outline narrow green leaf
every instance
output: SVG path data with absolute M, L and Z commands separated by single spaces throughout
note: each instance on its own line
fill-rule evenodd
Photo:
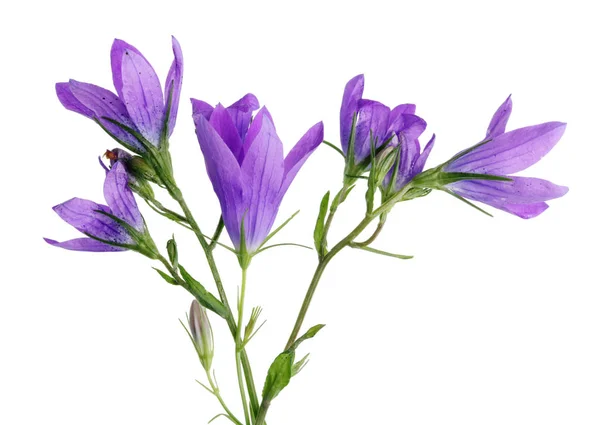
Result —
M 303 358 L 294 364 L 292 368 L 292 376 L 296 375 L 305 367 L 309 360 L 308 361 L 309 354 L 306 354 Z
M 295 341 L 293 345 L 288 350 L 295 351 L 300 344 L 304 341 L 308 339 L 312 338 L 326 325 L 322 324 L 320 324 L 312 327 L 304 334 Z
M 295 354 L 293 351 L 288 350 L 278 355 L 270 366 L 264 385 L 262 394 L 263 400 L 271 401 L 288 385 L 292 376 L 292 370 L 294 362 Z
M 170 284 L 175 285 L 177 285 L 177 283 L 175 279 L 170 276 L 159 269 L 155 268 L 153 268 L 164 280 Z
M 214 312 L 224 318 L 228 318 L 228 311 L 221 302 L 213 295 L 205 289 L 203 285 L 192 277 L 180 263 L 179 268 L 182 277 L 189 286 L 193 289 L 193 293 L 200 304 L 206 308 Z
M 323 256 L 326 248 L 323 244 L 323 236 L 325 221 L 327 215 L 327 211 L 329 207 L 329 202 L 330 192 L 328 191 L 323 197 L 320 204 L 319 213 L 316 222 L 313 234 L 315 247 L 319 256 Z
M 403 255 L 391 253 L 366 246 L 364 246 L 356 244 L 349 245 L 353 248 L 359 249 L 373 253 L 385 256 L 387 256 L 399 259 L 411 259 L 414 257 L 412 256 Z
M 338 147 L 331 143 L 327 141 L 323 140 L 323 144 L 324 144 L 335 150 L 337 152 L 344 158 L 345 158 L 345 156 L 342 150 Z

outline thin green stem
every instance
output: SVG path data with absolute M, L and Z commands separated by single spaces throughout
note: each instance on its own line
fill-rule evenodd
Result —
M 236 366 L 238 382 L 244 411 L 245 421 L 247 425 L 251 424 L 246 395 L 246 391 L 244 385 L 244 379 L 241 368 L 241 352 L 243 348 L 242 339 L 243 312 L 244 308 L 246 285 L 247 269 L 242 267 L 242 278 L 240 294 L 238 305 L 238 315 L 236 339 Z
M 355 243 L 352 243 L 358 247 L 363 247 L 361 248 L 367 247 L 372 243 L 374 242 L 381 232 L 382 231 L 386 221 L 387 215 L 387 214 L 383 213 L 380 217 L 379 223 L 378 223 L 377 227 L 374 232 L 369 238 L 362 242 L 353 242 Z
M 241 421 L 233 414 L 224 401 L 220 394 L 220 391 L 218 387 L 215 383 L 213 379 L 209 370 L 206 370 L 206 375 L 213 394 L 217 399 L 229 417 L 235 424 L 239 425 L 243 425 Z

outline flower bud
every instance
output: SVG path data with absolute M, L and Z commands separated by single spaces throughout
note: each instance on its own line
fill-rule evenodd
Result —
M 214 346 L 212 330 L 205 308 L 201 306 L 197 300 L 193 300 L 190 308 L 189 321 L 190 330 L 196 350 L 202 365 L 207 371 L 210 370 L 214 353 Z
M 376 174 L 375 178 L 376 180 L 377 186 L 383 184 L 385 178 L 388 174 L 396 162 L 399 154 L 399 147 L 392 146 L 388 146 L 376 155 L 374 163 L 374 169 Z

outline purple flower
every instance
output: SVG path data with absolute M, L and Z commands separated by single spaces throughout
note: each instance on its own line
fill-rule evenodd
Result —
M 73 80 L 56 84 L 56 93 L 64 107 L 92 119 L 98 123 L 121 144 L 138 153 L 143 153 L 147 150 L 137 138 L 110 120 L 116 121 L 140 134 L 151 144 L 158 147 L 164 139 L 170 136 L 175 125 L 183 75 L 183 59 L 181 49 L 177 41 L 173 36 L 172 43 L 175 57 L 168 73 L 165 85 L 164 96 L 158 77 L 150 64 L 142 54 L 134 47 L 121 40 L 116 39 L 112 45 L 111 58 L 113 81 L 117 94 L 98 86 Z
M 204 102 L 192 98 L 193 114 L 198 140 L 203 153 L 208 174 L 220 203 L 224 222 L 234 246 L 239 249 L 241 244 L 240 232 L 243 219 L 245 248 L 250 253 L 258 249 L 269 233 L 275 220 L 282 198 L 302 165 L 323 140 L 323 124 L 319 123 L 310 128 L 284 159 L 282 142 L 277 135 L 273 122 L 268 111 L 264 106 L 252 120 L 252 112 L 260 107 L 255 95 L 248 94 L 226 109 L 220 104 L 213 108 Z
M 406 144 L 404 156 L 406 160 L 405 165 L 416 161 L 414 153 L 415 143 L 419 153 L 418 138 L 426 128 L 426 122 L 421 118 L 415 115 L 416 108 L 415 104 L 401 104 L 392 109 L 378 102 L 362 98 L 364 87 L 364 75 L 361 74 L 351 79 L 346 85 L 344 92 L 340 114 L 340 135 L 343 152 L 348 155 L 354 117 L 356 116 L 354 151 L 355 163 L 359 164 L 370 156 L 371 142 L 371 136 L 377 149 L 395 136 L 399 138 L 402 144 Z M 406 165 L 407 169 L 415 165 Z M 406 143 L 402 140 L 406 138 Z
M 140 241 L 136 241 L 132 232 L 136 232 L 140 235 L 146 235 L 145 224 L 132 193 L 128 185 L 128 175 L 123 164 L 118 160 L 106 175 L 104 186 L 104 195 L 108 206 L 96 203 L 85 199 L 75 198 L 53 207 L 54 211 L 65 221 L 87 236 L 62 242 L 44 238 L 49 244 L 69 250 L 99 252 L 112 251 L 120 251 L 136 247 Z M 117 217 L 117 221 L 110 216 Z M 112 243 L 105 243 L 100 240 Z
M 495 113 L 489 125 L 485 141 L 460 153 L 445 165 L 443 172 L 473 173 L 506 176 L 524 170 L 537 162 L 555 146 L 565 131 L 566 123 L 550 122 L 514 130 L 506 133 L 505 128 L 512 109 L 512 103 L 510 96 Z M 473 180 L 463 180 L 451 183 L 446 186 L 450 191 L 462 197 L 481 202 L 523 218 L 536 217 L 549 207 L 545 201 L 565 195 L 568 191 L 567 187 L 556 185 L 548 181 L 536 178 L 510 176 L 511 181 Z

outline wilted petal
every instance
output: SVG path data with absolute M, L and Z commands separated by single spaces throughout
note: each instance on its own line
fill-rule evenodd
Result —
M 253 94 L 249 93 L 227 108 L 227 109 L 236 127 L 241 140 L 244 140 L 249 126 L 252 119 L 252 115 L 253 111 L 258 110 L 260 106 L 257 98 Z
M 229 112 L 220 104 L 218 104 L 210 117 L 209 122 L 229 148 L 239 163 L 241 163 L 242 151 L 242 139 L 241 139 L 235 124 Z
M 512 110 L 512 103 L 511 96 L 509 96 L 498 109 L 495 113 L 489 125 L 486 135 L 486 139 L 492 138 L 504 133 L 508 121 Z
M 244 193 L 241 178 L 240 166 L 229 148 L 202 114 L 194 115 L 194 120 L 196 127 L 196 132 L 204 158 L 208 175 L 220 203 L 224 222 L 227 230 L 234 245 L 239 248 L 241 218 L 244 211 Z
M 362 99 L 358 103 L 359 108 L 356 129 L 355 154 L 355 162 L 359 163 L 370 155 L 371 145 L 371 136 L 375 142 L 375 147 L 379 147 L 384 141 L 388 129 L 389 115 L 390 111 L 388 107 L 378 102 L 369 100 Z
M 489 142 L 482 145 L 451 163 L 446 167 L 446 171 L 456 171 L 500 175 L 506 175 L 524 170 L 537 162 L 551 150 L 560 139 L 566 129 L 566 124 L 558 122 L 547 123 L 523 128 L 499 135 Z
M 113 61 L 113 77 L 118 94 L 124 103 L 131 118 L 142 135 L 157 147 L 164 122 L 164 101 L 163 94 L 159 79 L 151 65 L 137 49 L 121 40 L 115 40 L 111 54 Z M 115 69 L 119 63 L 118 54 L 121 54 L 120 63 L 120 75 L 114 75 Z
M 246 205 L 248 209 L 245 215 L 244 224 L 246 239 L 246 244 L 249 251 L 255 250 L 267 236 L 274 222 L 279 206 L 279 194 L 283 179 L 284 171 L 283 145 L 276 133 L 272 122 L 265 113 L 262 119 L 262 125 L 244 159 L 241 169 L 245 192 L 248 196 Z
M 192 116 L 201 115 L 207 120 L 209 120 L 214 110 L 213 106 L 201 100 L 191 98 L 192 108 Z
M 169 100 L 170 94 L 172 90 L 169 118 L 168 116 L 168 137 L 172 134 L 176 121 L 182 84 L 183 74 L 183 57 L 180 45 L 176 38 L 172 36 L 172 42 L 174 58 L 166 79 L 165 86 L 165 92 L 164 96 L 165 102 L 165 113 L 166 111 L 166 106 Z
M 309 129 L 287 155 L 284 162 L 284 177 L 280 192 L 280 198 L 282 198 L 292 182 L 299 170 L 308 158 L 321 143 L 323 139 L 324 132 L 323 127 L 323 123 L 319 122 Z
M 128 185 L 129 179 L 128 174 L 125 167 L 121 161 L 117 161 L 107 174 L 104 184 L 104 195 L 113 215 L 126 222 L 140 232 L 144 230 L 144 221 L 138 208 L 132 192 Z
M 130 244 L 131 238 L 127 232 L 110 218 L 98 211 L 102 211 L 106 213 L 111 213 L 110 209 L 106 206 L 94 203 L 94 202 L 78 198 L 74 198 L 52 208 L 63 220 L 74 227 L 81 232 L 103 240 L 121 244 Z
M 96 252 L 105 252 L 124 251 L 128 249 L 124 248 L 106 244 L 102 242 L 89 238 L 79 238 L 61 242 L 47 238 L 43 238 L 47 243 L 51 245 L 69 250 L 79 251 Z
M 353 116 L 358 110 L 358 102 L 362 97 L 364 89 L 364 75 L 360 74 L 353 78 L 346 84 L 343 97 L 340 113 L 340 131 L 341 143 L 344 153 L 347 153 L 348 145 L 352 126 Z

